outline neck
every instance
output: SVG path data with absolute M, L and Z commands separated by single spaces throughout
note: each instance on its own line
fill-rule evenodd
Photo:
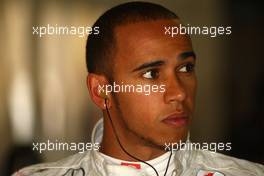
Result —
M 143 139 L 136 135 L 131 132 L 129 133 L 124 133 L 125 129 L 119 127 L 122 126 L 115 123 L 114 123 L 118 138 L 119 138 L 121 144 L 126 151 L 131 155 L 141 160 L 145 161 L 153 159 L 165 153 L 165 151 L 153 145 L 151 145 Z M 104 121 L 104 132 L 102 141 L 100 149 L 100 153 L 101 152 L 109 156 L 119 159 L 127 161 L 138 161 L 124 152 L 119 143 L 111 125 L 109 118 L 105 118 Z

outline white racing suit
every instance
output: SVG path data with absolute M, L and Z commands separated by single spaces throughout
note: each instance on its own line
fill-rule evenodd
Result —
M 51 163 L 34 165 L 23 169 L 13 174 L 13 176 L 155 176 L 157 175 L 151 167 L 143 163 L 137 162 L 130 162 L 118 160 L 105 155 L 96 150 L 92 150 L 84 153 L 79 153 L 59 161 Z M 264 166 L 244 160 L 238 159 L 221 154 L 213 152 L 201 150 L 181 150 L 173 152 L 168 168 L 166 176 L 264 176 Z M 170 152 L 168 152 L 159 157 L 147 162 L 151 164 L 158 172 L 159 176 L 163 176 L 165 172 L 170 154 Z M 92 134 L 92 143 L 99 142 L 102 140 L 103 128 L 103 120 L 101 119 L 96 125 Z

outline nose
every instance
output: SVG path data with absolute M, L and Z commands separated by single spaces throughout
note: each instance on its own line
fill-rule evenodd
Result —
M 170 104 L 174 103 L 173 104 L 177 103 L 181 104 L 186 98 L 186 91 L 184 86 L 180 79 L 176 77 L 172 77 L 174 78 L 170 79 L 166 87 L 166 90 L 164 94 L 165 103 Z

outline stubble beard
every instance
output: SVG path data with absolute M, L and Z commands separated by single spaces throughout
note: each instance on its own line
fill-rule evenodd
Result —
M 117 115 L 118 113 L 118 118 L 122 118 L 121 119 L 124 125 L 124 127 L 127 132 L 132 134 L 142 142 L 144 146 L 154 148 L 160 150 L 164 150 L 164 145 L 159 144 L 150 137 L 147 137 L 139 133 L 135 130 L 130 128 L 127 121 L 126 121 L 124 117 L 125 117 L 123 112 L 120 106 L 120 105 L 117 94 L 113 92 L 112 91 L 112 95 L 116 109 Z M 122 141 L 121 142 L 122 144 Z

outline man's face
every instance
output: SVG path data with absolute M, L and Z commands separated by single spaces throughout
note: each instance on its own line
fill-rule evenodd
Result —
M 165 92 L 152 92 L 147 96 L 145 92 L 123 93 L 116 93 L 115 96 L 118 104 L 114 103 L 113 106 L 117 110 L 116 117 L 124 123 L 122 131 L 125 135 L 129 136 L 134 135 L 154 145 L 161 146 L 169 142 L 177 142 L 186 138 L 194 108 L 194 101 L 196 89 L 196 77 L 193 68 L 195 61 L 191 42 L 188 36 L 184 35 L 180 35 L 172 37 L 165 35 L 164 26 L 179 25 L 178 20 L 158 20 L 154 21 L 141 22 L 119 26 L 115 29 L 116 39 L 116 53 L 114 59 L 114 64 L 113 68 L 114 72 L 113 78 L 117 84 L 130 85 L 156 85 L 159 87 L 164 84 Z

